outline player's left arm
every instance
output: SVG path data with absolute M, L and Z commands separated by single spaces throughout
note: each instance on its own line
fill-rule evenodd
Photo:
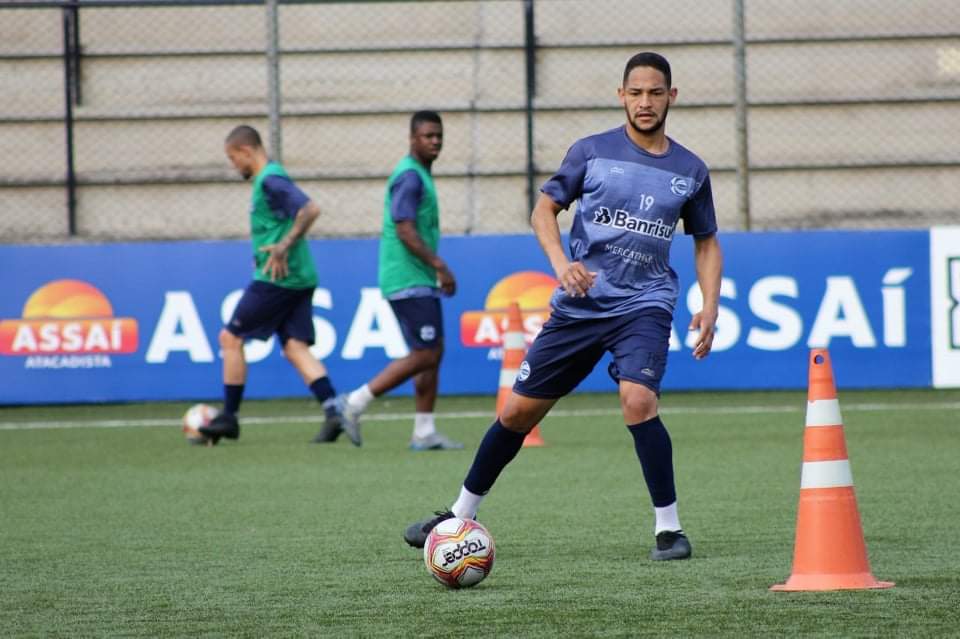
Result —
M 697 359 L 703 359 L 710 353 L 715 332 L 715 327 L 717 319 L 723 260 L 722 251 L 716 233 L 694 238 L 694 255 L 697 278 L 703 298 L 703 309 L 693 316 L 689 329 L 700 333 L 694 345 L 693 356 Z
M 282 216 L 289 216 L 292 211 L 294 223 L 281 240 L 273 244 L 263 246 L 260 250 L 269 254 L 262 270 L 274 281 L 285 278 L 289 273 L 288 257 L 290 248 L 298 241 L 304 237 L 320 214 L 320 207 L 305 195 L 290 179 L 281 178 L 269 184 L 265 180 L 264 185 L 271 208 Z

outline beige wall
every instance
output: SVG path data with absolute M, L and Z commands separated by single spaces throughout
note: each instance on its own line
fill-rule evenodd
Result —
M 431 2 L 427 3 L 283 5 L 281 11 L 284 162 L 325 211 L 316 235 L 371 235 L 379 230 L 384 178 L 406 149 L 408 113 L 419 107 L 443 111 L 447 144 L 436 166 L 445 230 L 451 233 L 527 232 L 526 166 L 522 5 L 518 2 Z M 823 225 L 919 225 L 958 218 L 960 61 L 960 43 L 949 37 L 960 23 L 960 3 L 934 0 L 890 4 L 884 12 L 865 0 L 792 2 L 773 0 L 747 4 L 749 36 L 777 41 L 751 44 L 748 51 L 749 147 L 753 167 L 751 204 L 756 227 Z M 77 107 L 75 135 L 79 228 L 87 238 L 243 237 L 247 187 L 233 174 L 222 154 L 223 137 L 235 123 L 251 123 L 267 135 L 263 7 L 181 7 L 177 8 L 87 9 L 82 12 L 82 104 Z M 669 135 L 702 156 L 714 170 L 715 199 L 723 228 L 739 228 L 733 167 L 736 163 L 733 60 L 728 41 L 731 19 L 729 0 L 682 0 L 645 6 L 643 24 L 624 18 L 636 9 L 634 0 L 538 1 L 537 107 L 534 143 L 539 183 L 553 171 L 574 139 L 623 123 L 616 95 L 624 61 L 639 48 L 657 48 L 670 58 L 680 99 L 670 114 Z M 0 10 L 0 234 L 9 241 L 63 238 L 65 220 L 64 170 L 63 77 L 59 10 Z M 789 38 L 865 35 L 931 35 L 862 42 L 790 42 Z M 424 51 L 423 44 L 459 48 Z

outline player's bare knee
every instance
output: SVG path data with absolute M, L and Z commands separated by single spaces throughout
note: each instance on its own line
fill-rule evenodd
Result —
M 438 367 L 442 358 L 443 349 L 416 349 L 412 351 L 410 356 L 414 362 L 414 367 L 417 372 L 420 372 Z
M 291 338 L 283 344 L 283 352 L 288 358 L 292 355 L 308 350 L 307 343 Z
M 519 433 L 528 433 L 543 417 L 548 407 L 543 407 L 537 402 L 531 402 L 524 399 L 517 400 L 515 395 L 509 398 L 503 408 L 500 415 L 500 422 L 506 429 Z
M 658 413 L 658 402 L 656 394 L 650 389 L 641 385 L 633 385 L 627 390 L 622 390 L 620 396 L 621 406 L 625 417 L 632 423 L 639 421 L 644 421 L 653 417 Z
M 221 329 L 218 338 L 220 347 L 224 350 L 234 351 L 242 348 L 243 344 L 243 340 L 226 329 Z

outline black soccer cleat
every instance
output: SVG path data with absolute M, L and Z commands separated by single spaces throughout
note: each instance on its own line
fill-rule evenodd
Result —
M 343 432 L 343 418 L 338 412 L 327 415 L 322 428 L 312 440 L 313 443 L 332 443 L 336 441 Z
M 692 549 L 689 541 L 682 531 L 662 531 L 656 535 L 656 548 L 651 551 L 650 559 L 656 561 L 686 559 L 690 557 L 692 553 Z
M 213 445 L 217 444 L 221 438 L 233 439 L 234 440 L 238 439 L 240 430 L 237 416 L 224 413 L 218 413 L 211 421 L 208 425 L 199 427 L 198 430 L 201 434 L 209 439 Z
M 454 513 L 448 510 L 438 510 L 433 517 L 414 523 L 407 527 L 404 533 L 404 539 L 406 543 L 415 548 L 423 548 L 430 531 L 442 521 L 456 517 Z

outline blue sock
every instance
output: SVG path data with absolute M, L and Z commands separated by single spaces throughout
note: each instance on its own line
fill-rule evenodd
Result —
M 336 412 L 336 407 L 333 401 L 328 401 L 336 396 L 336 392 L 333 387 L 328 376 L 324 376 L 313 381 L 309 386 L 316 398 L 323 406 L 326 415 L 330 416 Z
M 472 465 L 463 484 L 466 489 L 472 493 L 479 495 L 484 495 L 489 491 L 502 471 L 516 455 L 522 446 L 526 434 L 518 433 L 505 428 L 498 418 L 487 431 L 478 448 Z
M 236 415 L 238 411 L 243 398 L 245 385 L 232 385 L 224 384 L 224 406 L 223 413 L 230 415 Z
M 643 472 L 654 507 L 665 507 L 676 501 L 676 496 L 672 458 L 672 446 L 670 437 L 658 415 L 642 423 L 627 426 L 634 439 L 637 456 L 641 464 Z

